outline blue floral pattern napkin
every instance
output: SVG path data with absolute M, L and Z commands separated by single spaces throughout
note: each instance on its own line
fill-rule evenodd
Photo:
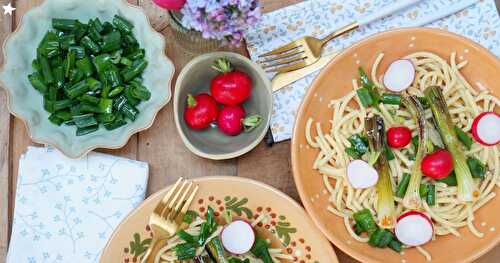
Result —
M 70 262 L 74 263 L 97 262 L 102 251 L 114 229 L 124 217 L 144 199 L 148 180 L 148 165 L 145 163 L 93 152 L 78 160 L 69 159 L 54 149 L 29 147 L 26 153 L 20 157 L 12 232 L 7 259 L 7 263 L 15 263 Z
M 257 60 L 258 55 L 289 42 L 306 35 L 321 37 L 342 26 L 372 12 L 376 12 L 381 7 L 394 3 L 394 0 L 309 0 L 264 15 L 259 23 L 248 31 L 245 37 L 250 55 L 253 60 Z M 494 0 L 481 0 L 476 4 L 453 15 L 430 24 L 429 26 L 445 29 L 465 36 L 481 44 L 498 56 L 500 55 L 500 19 L 498 15 Z M 330 51 L 343 49 L 368 36 L 388 29 L 408 26 L 412 26 L 420 20 L 438 10 L 446 9 L 450 4 L 458 2 L 462 0 L 422 0 L 419 4 L 363 27 L 350 34 L 345 35 L 330 42 L 326 49 Z M 275 142 L 286 140 L 291 138 L 296 112 L 307 89 L 318 73 L 314 73 L 302 79 L 279 91 L 274 93 L 274 111 L 271 122 L 271 130 Z

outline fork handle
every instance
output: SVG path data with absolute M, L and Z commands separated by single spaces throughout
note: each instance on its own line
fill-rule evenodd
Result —
M 417 3 L 422 0 L 398 0 L 393 3 L 385 6 L 380 10 L 378 10 L 358 20 L 359 27 L 370 23 L 374 21 L 399 11 L 405 8 Z
M 153 263 L 155 258 L 155 257 L 160 249 L 165 245 L 166 241 L 167 240 L 160 240 L 156 238 L 153 237 L 153 239 L 150 245 L 144 255 L 141 259 L 141 263 Z

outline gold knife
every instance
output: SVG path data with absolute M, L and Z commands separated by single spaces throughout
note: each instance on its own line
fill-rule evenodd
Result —
M 313 64 L 298 70 L 293 71 L 279 74 L 275 75 L 271 82 L 272 84 L 272 91 L 274 92 L 281 89 L 298 80 L 303 78 L 312 73 L 322 68 L 328 64 L 334 57 L 340 53 L 340 51 L 330 53 L 321 57 L 318 61 Z

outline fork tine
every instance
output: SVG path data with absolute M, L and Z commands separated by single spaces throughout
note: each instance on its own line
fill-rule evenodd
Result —
M 264 69 L 276 67 L 280 66 L 294 63 L 299 62 L 307 58 L 307 56 L 303 55 L 299 56 L 297 56 L 287 59 L 279 60 L 275 63 L 271 64 L 266 64 L 261 66 L 264 68 Z
M 258 63 L 266 63 L 276 61 L 282 59 L 288 58 L 299 54 L 304 53 L 304 50 L 300 48 L 296 48 L 298 49 L 293 49 L 292 51 L 284 53 L 279 54 L 274 56 L 270 56 L 270 57 L 263 60 L 258 61 Z
M 299 48 L 303 46 L 301 45 L 296 45 L 295 42 L 292 42 L 287 44 L 270 51 L 259 55 L 259 57 L 264 57 L 272 55 L 276 55 L 285 52 L 290 51 L 293 49 Z
M 193 183 L 194 182 L 190 181 L 188 186 L 187 187 L 187 188 L 183 193 L 179 201 L 180 202 L 177 202 L 174 208 L 173 215 L 169 218 L 174 219 L 178 214 L 180 209 L 184 204 L 186 202 L 186 198 L 190 190 L 193 185 Z
M 304 67 L 307 66 L 306 62 L 302 61 L 300 62 L 294 63 L 286 66 L 274 68 L 268 69 L 267 68 L 266 72 L 276 72 L 283 73 L 299 69 Z
M 183 177 L 179 177 L 175 184 L 171 187 L 167 193 L 160 202 L 155 208 L 154 212 L 158 214 L 161 214 L 169 200 L 172 195 L 177 187 L 178 187 L 180 183 L 184 180 Z
M 168 219 L 171 211 L 174 206 L 178 201 L 178 197 L 184 192 L 184 189 L 188 182 L 186 179 L 182 184 L 180 188 L 174 195 L 173 199 L 169 201 L 168 205 L 164 208 L 164 210 L 161 215 L 163 217 L 166 219 Z
M 195 196 L 199 188 L 199 185 L 196 184 L 193 191 L 192 190 L 191 194 L 186 201 L 180 211 L 180 214 L 185 214 L 187 211 Z

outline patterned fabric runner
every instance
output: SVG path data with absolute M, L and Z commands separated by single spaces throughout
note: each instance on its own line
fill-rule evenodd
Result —
M 144 200 L 148 177 L 148 164 L 104 154 L 92 152 L 78 160 L 69 159 L 57 151 L 50 148 L 29 147 L 27 151 L 20 159 L 16 193 L 12 235 L 6 263 L 77 262 L 98 262 L 101 252 L 115 228 L 128 213 Z
M 308 35 L 321 37 L 355 19 L 372 12 L 376 12 L 380 7 L 391 4 L 394 0 L 310 0 L 263 15 L 261 22 L 247 32 L 246 39 L 251 58 L 256 61 L 258 55 L 303 36 Z M 448 17 L 431 24 L 428 26 L 448 30 L 465 36 L 481 44 L 498 56 L 500 55 L 500 20 L 494 0 L 483 0 L 468 8 Z M 417 5 L 373 23 L 354 32 L 336 39 L 329 43 L 327 50 L 331 51 L 345 48 L 368 36 L 388 29 L 402 27 L 414 24 L 418 20 L 461 0 L 425 0 Z M 317 72 L 292 84 L 288 87 L 274 93 L 274 112 L 272 117 L 271 126 L 273 137 L 276 142 L 291 139 L 295 115 L 301 101 L 311 83 L 318 73 Z

